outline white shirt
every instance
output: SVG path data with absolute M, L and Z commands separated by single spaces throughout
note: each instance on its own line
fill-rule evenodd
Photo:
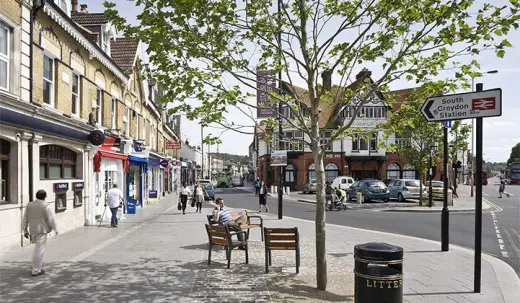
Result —
M 182 187 L 181 192 L 180 194 L 183 195 L 187 195 L 187 196 L 191 195 L 191 192 L 189 188 L 187 187 Z
M 123 195 L 121 191 L 117 188 L 113 188 L 107 191 L 107 204 L 110 208 L 114 208 L 119 207 L 120 203 L 123 198 Z

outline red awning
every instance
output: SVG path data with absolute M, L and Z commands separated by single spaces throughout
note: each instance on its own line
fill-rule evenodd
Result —
M 102 157 L 123 160 L 123 168 L 125 173 L 128 172 L 129 166 L 129 161 L 128 156 L 115 153 L 113 153 L 105 151 L 98 151 L 94 157 L 93 159 L 94 165 L 94 172 L 100 172 L 101 160 Z

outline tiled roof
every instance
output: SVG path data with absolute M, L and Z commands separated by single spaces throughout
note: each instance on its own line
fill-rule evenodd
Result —
M 103 14 L 105 13 L 87 13 L 75 12 L 73 11 L 71 15 L 72 20 L 80 24 L 85 25 L 98 25 L 105 24 L 109 22 L 108 18 Z
M 111 41 L 111 57 L 120 67 L 127 75 L 131 74 L 134 62 L 135 56 L 136 58 L 137 48 L 139 43 L 138 41 L 124 38 L 119 38 Z

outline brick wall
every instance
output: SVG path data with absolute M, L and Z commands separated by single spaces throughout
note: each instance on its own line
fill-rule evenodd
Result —
M 20 16 L 21 16 L 20 5 L 18 1 L 8 0 L 5 4 L 3 1 L 0 7 L 0 13 L 1 13 L 11 19 L 11 21 L 16 22 L 14 23 L 19 24 Z
M 39 104 L 43 104 L 43 50 L 37 47 L 33 47 L 33 86 L 33 101 Z
M 102 125 L 107 128 L 111 128 L 112 107 L 112 97 L 108 92 L 104 91 L 103 94 L 103 109 L 104 107 Z

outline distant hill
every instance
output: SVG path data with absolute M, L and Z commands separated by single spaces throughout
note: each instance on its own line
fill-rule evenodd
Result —
M 247 156 L 231 154 L 227 153 L 210 153 L 211 156 L 217 158 L 224 160 L 226 162 L 230 162 L 237 163 L 246 164 L 248 163 L 248 159 Z

